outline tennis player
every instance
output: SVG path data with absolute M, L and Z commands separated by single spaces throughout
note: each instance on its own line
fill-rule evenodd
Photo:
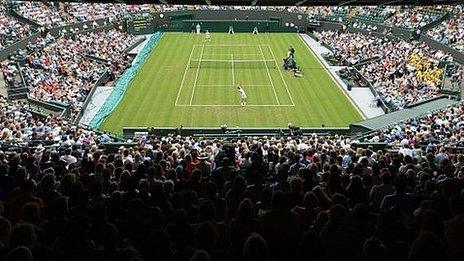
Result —
M 256 36 L 259 32 L 258 33 L 258 28 L 255 26 L 253 29 L 253 30 L 252 34 L 256 34 Z
M 240 83 L 237 87 L 237 91 L 239 92 L 240 98 L 240 102 L 241 106 L 246 106 L 247 100 L 247 96 L 244 90 L 241 86 Z
M 211 41 L 211 35 L 209 31 L 210 30 L 206 30 L 205 35 L 205 42 L 207 42 Z

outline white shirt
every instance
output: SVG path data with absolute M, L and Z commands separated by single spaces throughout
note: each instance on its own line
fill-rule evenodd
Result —
M 243 88 L 239 88 L 241 89 L 238 89 L 238 93 L 239 91 L 240 96 L 242 99 L 246 99 L 247 97 L 245 92 Z

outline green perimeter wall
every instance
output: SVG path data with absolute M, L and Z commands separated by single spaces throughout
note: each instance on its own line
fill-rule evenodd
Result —
M 260 32 L 296 32 L 295 28 L 285 27 L 281 27 L 278 20 L 183 20 L 181 21 L 171 21 L 171 28 L 182 28 L 181 30 L 185 32 L 189 32 L 194 29 L 197 24 L 200 24 L 202 31 L 206 30 L 206 29 L 212 32 L 228 32 L 229 26 L 234 26 L 234 32 L 246 32 L 251 33 L 256 26 Z
M 295 32 L 298 28 L 303 29 L 308 26 L 307 14 L 299 13 L 257 10 L 252 11 L 250 10 L 187 10 L 183 11 L 172 11 L 139 15 L 135 15 L 126 19 L 125 25 L 128 31 L 135 34 L 150 34 L 159 31 L 191 31 L 191 23 L 184 28 L 184 21 L 194 20 L 224 22 L 230 23 L 230 21 L 239 22 L 244 22 L 244 24 L 251 24 L 262 21 L 268 21 L 277 22 L 278 27 L 272 27 L 272 32 Z M 234 30 L 240 33 L 242 29 L 236 25 Z M 246 29 L 251 29 L 255 26 L 247 25 Z M 221 28 L 221 32 L 224 32 L 224 27 Z M 265 30 L 257 26 L 261 31 Z M 293 23 L 294 28 L 290 27 Z M 228 29 L 228 24 L 226 29 Z

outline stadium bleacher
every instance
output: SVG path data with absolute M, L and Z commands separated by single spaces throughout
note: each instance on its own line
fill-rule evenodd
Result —
M 464 105 L 461 100 L 464 85 L 462 5 L 416 6 L 258 6 L 133 4 L 1 0 L 0 5 L 0 57 L 6 57 L 0 64 L 3 78 L 0 82 L 0 261 L 23 260 L 229 260 L 420 261 L 464 261 Z M 183 81 L 197 81 L 206 44 L 203 39 L 186 32 L 160 33 L 137 35 L 128 30 L 129 20 L 169 31 L 173 29 L 164 22 L 186 11 L 207 14 L 210 19 L 233 21 L 228 17 L 214 17 L 215 12 L 244 13 L 243 20 L 254 20 L 253 13 L 284 19 L 278 22 L 288 29 L 291 23 L 304 24 L 297 32 L 314 37 L 321 47 L 331 51 L 326 57 L 331 67 L 359 88 L 366 90 L 388 106 L 384 115 L 343 126 L 294 126 L 242 128 L 224 125 L 206 128 L 186 126 L 129 126 L 113 134 L 100 124 L 124 97 L 144 83 L 143 74 L 164 74 L 171 78 L 161 83 L 147 82 L 155 96 L 152 108 L 144 107 L 141 100 L 150 93 L 141 93 L 133 100 L 140 107 L 133 111 L 123 106 L 129 117 L 156 117 L 165 101 L 178 94 L 159 93 L 160 87 L 176 79 L 171 73 L 181 67 Z M 188 64 L 165 67 L 143 67 L 151 56 L 169 57 L 151 50 L 178 48 L 173 54 L 183 52 L 174 42 L 157 48 L 160 38 L 185 37 L 196 41 L 189 56 L 201 54 L 192 79 L 187 76 Z M 113 100 L 95 127 L 79 125 L 79 117 L 94 104 L 92 99 L 98 86 L 114 87 Z M 317 94 L 314 86 L 298 85 L 302 80 L 276 66 L 272 68 L 265 62 L 259 70 L 268 72 L 278 106 L 291 107 L 297 104 L 284 104 L 272 81 L 275 71 L 286 85 L 282 92 L 304 94 L 297 87 L 305 87 Z M 265 61 L 271 61 L 271 33 L 259 32 L 267 41 L 251 47 L 244 44 L 233 47 L 252 57 L 255 46 Z M 307 115 L 295 115 L 261 104 L 276 117 L 339 117 L 323 111 L 314 111 L 311 103 L 320 98 L 308 96 Z M 208 55 L 227 56 L 218 72 L 230 69 L 233 74 L 248 73 L 247 68 L 234 68 L 234 53 L 217 53 L 225 49 L 222 41 Z M 320 75 L 329 69 L 299 60 L 305 79 L 313 77 L 318 84 L 325 84 Z M 248 108 L 231 105 L 227 109 L 242 117 Z M 192 108 L 179 118 L 191 117 L 206 104 Z M 263 117 L 263 111 L 251 107 L 251 117 Z M 274 38 L 282 42 L 284 53 L 291 38 Z M 350 89 L 338 89 L 351 103 Z M 230 41 L 235 35 L 212 35 Z M 222 117 L 221 110 L 211 105 L 210 110 Z M 298 48 L 296 56 L 306 51 Z

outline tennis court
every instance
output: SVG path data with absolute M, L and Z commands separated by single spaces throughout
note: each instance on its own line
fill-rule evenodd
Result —
M 186 65 L 183 77 L 176 100 L 175 106 L 239 106 L 239 100 L 236 86 L 241 85 L 246 91 L 248 98 L 248 106 L 294 106 L 294 102 L 285 80 L 279 68 L 279 64 L 270 45 L 232 44 L 217 45 L 205 43 L 201 45 L 193 45 L 189 59 Z
M 184 33 L 165 33 L 159 43 L 156 45 L 125 93 L 123 98 L 111 115 L 103 122 L 102 129 L 120 133 L 123 127 L 203 127 L 217 127 L 223 124 L 230 126 L 286 128 L 289 123 L 303 127 L 334 127 L 345 126 L 363 118 L 298 34 L 284 33 L 254 35 L 247 33 L 231 35 L 223 33 L 213 33 L 211 41 L 206 43 L 204 35 Z M 296 49 L 296 61 L 302 69 L 303 77 L 299 79 L 281 67 L 291 45 Z M 248 101 L 245 107 L 240 106 L 240 97 L 236 89 L 238 84 L 242 85 L 246 92 Z

